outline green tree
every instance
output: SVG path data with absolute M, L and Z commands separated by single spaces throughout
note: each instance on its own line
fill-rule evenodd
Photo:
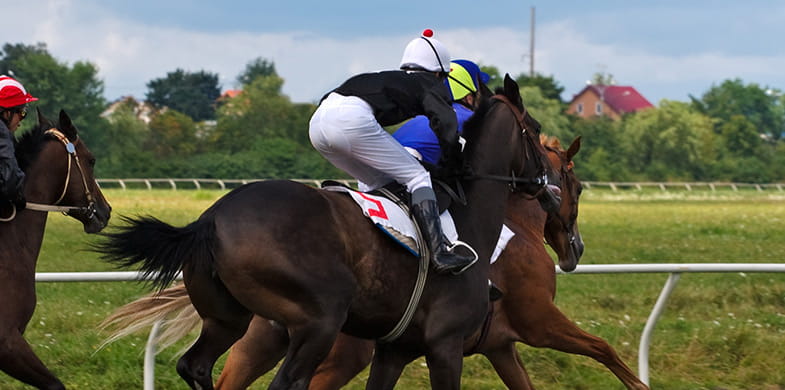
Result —
M 104 145 L 101 149 L 92 149 L 98 161 L 96 168 L 96 175 L 100 177 L 148 177 L 149 165 L 156 160 L 152 152 L 144 146 L 145 141 L 150 135 L 150 130 L 146 123 L 138 118 L 135 111 L 137 103 L 134 99 L 129 99 L 108 117 L 108 123 L 104 130 L 98 134 L 100 144 Z
M 173 72 L 169 72 L 166 77 L 152 80 L 147 83 L 146 101 L 159 109 L 166 107 L 185 114 L 195 121 L 201 121 L 215 118 L 215 109 L 216 101 L 221 93 L 217 74 L 209 73 L 204 71 L 194 72 L 186 72 L 180 68 Z
M 591 80 L 591 84 L 598 85 L 611 85 L 615 84 L 615 79 L 612 74 L 603 72 L 598 72 L 593 75 Z
M 504 79 L 497 67 L 489 65 L 483 65 L 479 64 L 481 71 L 487 73 L 490 77 L 489 81 L 486 86 L 492 91 L 494 91 L 498 88 L 503 87 L 503 81 Z
M 631 114 L 624 118 L 624 132 L 622 140 L 622 146 L 628 165 L 633 173 L 639 174 L 642 179 L 657 180 L 706 180 L 716 156 L 714 135 L 712 120 L 691 108 L 689 104 L 675 101 L 662 100 L 659 107 Z
M 5 44 L 0 55 L 0 73 L 11 74 L 24 85 L 29 92 L 40 99 L 31 105 L 41 109 L 44 114 L 53 118 L 62 109 L 66 111 L 80 130 L 80 134 L 93 149 L 105 146 L 92 143 L 97 137 L 97 133 L 107 125 L 100 115 L 107 104 L 103 96 L 103 81 L 98 78 L 96 66 L 88 62 L 78 61 L 71 65 L 59 62 L 47 50 L 45 44 L 39 43 L 35 45 L 13 44 Z M 34 124 L 30 122 L 23 122 L 23 128 L 27 129 Z
M 157 158 L 166 158 L 180 156 L 189 156 L 194 154 L 197 150 L 197 146 L 199 142 L 197 138 L 197 127 L 193 120 L 188 116 L 182 113 L 169 109 L 153 117 L 149 125 L 150 131 L 150 136 L 145 143 L 145 149 L 152 151 Z
M 621 122 L 613 120 L 605 116 L 588 119 L 572 116 L 571 121 L 572 132 L 577 136 L 581 136 L 581 149 L 575 158 L 575 169 L 579 177 L 583 180 L 608 181 L 625 181 L 631 179 L 628 171 L 623 150 L 620 145 Z
M 244 70 L 237 78 L 238 83 L 242 86 L 246 86 L 252 83 L 257 77 L 278 76 L 273 62 L 263 58 L 258 57 L 247 64 Z
M 292 104 L 288 97 L 280 93 L 283 82 L 282 78 L 274 75 L 257 77 L 251 84 L 247 85 L 240 95 L 225 102 L 218 110 L 218 122 L 216 130 L 211 138 L 217 147 L 231 153 L 247 150 L 249 144 L 258 138 L 286 138 L 303 145 L 310 145 L 308 138 L 308 122 L 315 107 L 309 104 L 303 105 Z
M 757 129 L 754 124 L 743 115 L 731 115 L 728 120 L 721 124 L 720 129 L 721 140 L 725 142 L 721 147 L 720 151 L 727 152 L 728 155 L 735 156 L 753 156 L 757 154 L 763 142 Z
M 741 115 L 751 122 L 760 134 L 764 134 L 771 139 L 776 140 L 781 138 L 785 129 L 785 119 L 782 114 L 782 110 L 778 106 L 778 98 L 771 94 L 767 94 L 765 89 L 756 84 L 746 84 L 740 79 L 726 80 L 717 86 L 712 86 L 699 100 L 691 96 L 693 107 L 708 116 L 718 119 L 715 125 L 715 132 L 720 133 L 723 125 L 735 115 Z
M 544 76 L 538 73 L 537 73 L 532 77 L 527 74 L 523 73 L 514 78 L 520 87 L 530 86 L 533 87 L 537 87 L 541 90 L 542 94 L 545 98 L 555 100 L 562 104 L 563 102 L 561 96 L 565 89 L 555 80 L 553 76 Z
M 563 143 L 568 144 L 573 140 L 574 134 L 571 129 L 568 117 L 562 113 L 563 108 L 559 100 L 552 99 L 545 97 L 540 89 L 535 86 L 526 86 L 520 88 L 520 93 L 524 104 L 526 108 L 530 113 L 542 126 L 542 133 L 554 136 L 560 139 Z

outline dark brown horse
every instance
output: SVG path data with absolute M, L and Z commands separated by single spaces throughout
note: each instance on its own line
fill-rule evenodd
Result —
M 648 389 L 604 340 L 584 332 L 571 322 L 553 303 L 556 290 L 556 277 L 553 262 L 542 243 L 547 240 L 559 257 L 560 268 L 574 270 L 584 249 L 577 226 L 578 204 L 581 186 L 573 171 L 572 157 L 578 152 L 580 145 L 579 138 L 564 152 L 556 139 L 543 139 L 554 170 L 554 181 L 561 189 L 562 202 L 559 212 L 546 214 L 536 201 L 520 194 L 510 194 L 505 224 L 516 233 L 497 261 L 491 267 L 491 278 L 505 293 L 504 297 L 492 305 L 486 326 L 473 334 L 464 345 L 464 354 L 480 353 L 487 357 L 507 387 L 516 390 L 534 389 L 515 346 L 516 341 L 536 347 L 546 347 L 570 353 L 586 355 L 604 364 L 630 389 Z M 280 358 L 288 340 L 285 332 L 261 318 L 255 318 L 245 336 L 233 347 L 216 387 L 223 390 L 244 389 L 259 376 L 273 368 Z M 373 353 L 373 344 L 368 341 L 341 334 L 338 338 L 328 357 L 318 369 L 311 386 L 311 390 L 339 389 L 367 366 Z
M 63 385 L 54 374 L 49 371 L 36 355 L 23 337 L 23 333 L 34 311 L 36 303 L 35 284 L 35 269 L 43 238 L 48 211 L 61 211 L 82 222 L 86 233 L 96 233 L 106 226 L 110 216 L 111 208 L 103 196 L 93 176 L 94 158 L 83 142 L 79 139 L 76 128 L 66 114 L 61 111 L 58 125 L 54 126 L 38 112 L 39 122 L 36 128 L 24 134 L 17 146 L 16 152 L 21 168 L 26 172 L 25 196 L 28 201 L 27 209 L 19 211 L 5 209 L 4 216 L 14 218 L 0 223 L 0 306 L 0 370 L 14 378 L 41 389 L 64 389 Z
M 108 235 L 99 249 L 107 259 L 125 266 L 141 264 L 141 270 L 153 276 L 153 283 L 161 289 L 171 284 L 180 269 L 192 303 L 204 321 L 199 339 L 177 363 L 178 372 L 192 388 L 213 389 L 211 373 L 215 360 L 245 333 L 254 314 L 277 322 L 289 335 L 286 357 L 269 388 L 274 389 L 306 389 L 318 365 L 327 355 L 340 331 L 366 339 L 378 339 L 388 334 L 405 312 L 410 294 L 418 268 L 411 254 L 391 240 L 362 215 L 352 200 L 343 194 L 321 190 L 290 181 L 267 181 L 245 185 L 224 196 L 187 227 L 177 228 L 151 217 L 127 219 L 128 225 Z M 472 175 L 462 182 L 467 203 L 455 202 L 449 207 L 460 237 L 472 246 L 482 260 L 461 275 L 430 274 L 410 325 L 396 340 L 376 343 L 368 389 L 392 389 L 406 364 L 423 355 L 428 363 L 432 388 L 459 390 L 464 340 L 480 327 L 488 310 L 487 284 L 490 258 L 503 224 L 507 195 L 511 187 L 530 193 L 544 193 L 542 177 L 549 162 L 538 139 L 539 125 L 524 109 L 516 83 L 507 75 L 503 95 L 485 102 L 465 125 L 464 137 L 468 140 L 464 159 Z
M 513 345 L 517 340 L 536 347 L 547 347 L 570 353 L 586 355 L 604 364 L 630 389 L 647 389 L 605 341 L 582 331 L 564 316 L 553 303 L 556 290 L 556 277 L 553 262 L 542 244 L 544 237 L 558 255 L 560 268 L 570 270 L 574 269 L 583 251 L 583 245 L 577 225 L 578 205 L 581 186 L 573 171 L 572 157 L 579 151 L 579 138 L 566 151 L 562 150 L 556 138 L 543 138 L 554 172 L 551 180 L 561 188 L 562 201 L 559 212 L 546 215 L 537 203 L 519 195 L 511 195 L 509 199 L 506 224 L 516 232 L 498 261 L 491 266 L 491 278 L 505 290 L 505 296 L 493 305 L 487 332 L 475 334 L 466 345 L 466 353 L 482 353 L 490 359 L 500 376 L 510 389 L 532 389 L 532 385 Z M 217 389 L 230 390 L 245 389 L 259 376 L 272 369 L 284 354 L 288 341 L 285 330 L 257 316 L 245 335 L 233 347 L 216 385 Z M 167 345 L 181 338 L 199 324 L 191 319 L 193 308 L 182 285 L 177 285 L 156 296 L 148 296 L 127 305 L 117 311 L 105 324 L 121 329 L 114 336 L 119 337 L 177 313 L 178 320 L 168 323 L 159 341 Z M 320 365 L 309 388 L 313 390 L 339 389 L 369 364 L 373 352 L 373 342 L 341 334 L 326 360 Z

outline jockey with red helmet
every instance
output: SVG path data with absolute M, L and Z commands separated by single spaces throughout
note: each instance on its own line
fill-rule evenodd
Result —
M 404 51 L 399 70 L 360 74 L 352 77 L 324 97 L 310 121 L 309 133 L 312 144 L 332 164 L 348 173 L 362 183 L 361 190 L 371 190 L 395 181 L 405 186 L 411 194 L 411 213 L 421 228 L 432 253 L 431 261 L 437 272 L 459 273 L 473 265 L 477 258 L 463 256 L 451 250 L 441 228 L 438 206 L 429 173 L 382 127 L 396 124 L 419 115 L 425 115 L 443 150 L 442 163 L 458 167 L 460 163 L 456 113 L 451 106 L 452 99 L 444 81 L 450 69 L 450 56 L 443 44 L 434 38 L 431 30 L 425 30 L 422 35 L 409 42 Z
M 19 167 L 15 155 L 13 134 L 17 129 L 20 123 L 27 115 L 27 103 L 38 100 L 26 91 L 22 84 L 10 77 L 0 74 L 0 202 L 12 201 L 18 209 L 24 208 L 25 202 L 23 193 L 25 176 Z

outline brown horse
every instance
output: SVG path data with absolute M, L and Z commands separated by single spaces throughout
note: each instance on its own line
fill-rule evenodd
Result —
M 506 222 L 516 233 L 497 262 L 491 266 L 491 278 L 505 290 L 505 296 L 493 305 L 487 332 L 475 334 L 466 345 L 466 353 L 482 353 L 490 359 L 500 376 L 510 389 L 533 389 L 532 385 L 513 345 L 517 340 L 532 346 L 553 348 L 561 351 L 589 356 L 604 364 L 630 389 L 647 389 L 605 341 L 582 331 L 564 316 L 553 303 L 556 281 L 553 263 L 543 244 L 543 236 L 558 255 L 560 268 L 570 270 L 574 269 L 583 251 L 583 245 L 577 225 L 578 205 L 581 186 L 573 171 L 572 157 L 579 151 L 580 139 L 576 139 L 566 151 L 561 149 L 557 139 L 542 137 L 554 170 L 553 180 L 561 189 L 562 201 L 559 213 L 545 215 L 537 203 L 519 195 L 509 196 Z M 245 335 L 233 347 L 216 385 L 217 390 L 245 389 L 259 376 L 275 367 L 288 345 L 288 337 L 283 329 L 257 316 Z M 104 323 L 119 328 L 115 338 L 177 314 L 177 321 L 167 322 L 159 342 L 165 345 L 180 339 L 199 323 L 190 319 L 194 310 L 182 285 L 177 285 L 156 296 L 148 296 L 122 307 Z M 319 367 L 309 389 L 337 389 L 344 385 L 369 364 L 373 353 L 373 342 L 340 334 L 327 359 Z
M 141 262 L 141 271 L 153 275 L 153 283 L 161 289 L 169 285 L 181 269 L 190 300 L 204 321 L 199 339 L 178 362 L 177 371 L 192 388 L 213 389 L 211 373 L 215 360 L 245 333 L 254 314 L 277 322 L 289 335 L 286 357 L 269 388 L 274 389 L 306 389 L 318 365 L 327 355 L 340 331 L 360 338 L 377 339 L 387 335 L 405 313 L 410 294 L 404 286 L 413 286 L 418 269 L 410 253 L 390 240 L 361 214 L 352 200 L 344 194 L 315 189 L 292 181 L 267 181 L 245 185 L 224 196 L 187 227 L 177 228 L 151 217 L 127 219 L 128 225 L 113 233 L 98 247 L 106 259 L 128 267 Z M 464 136 L 468 140 L 464 158 L 471 175 L 461 180 L 467 203 L 455 202 L 449 207 L 461 239 L 471 245 L 482 260 L 461 275 L 430 274 L 408 328 L 396 339 L 376 344 L 367 389 L 392 389 L 406 364 L 424 355 L 429 366 L 432 388 L 459 390 L 464 340 L 481 326 L 488 309 L 487 284 L 490 258 L 503 224 L 507 194 L 511 187 L 529 193 L 547 194 L 542 178 L 549 163 L 538 139 L 539 125 L 524 109 L 517 84 L 507 75 L 503 94 L 485 102 L 465 125 Z
M 86 233 L 96 233 L 106 226 L 112 209 L 103 196 L 93 176 L 94 157 L 78 136 L 77 130 L 66 113 L 61 110 L 58 125 L 54 127 L 38 112 L 38 126 L 23 135 L 16 148 L 17 158 L 26 175 L 25 196 L 28 201 L 27 209 L 19 211 L 6 209 L 5 216 L 14 216 L 11 220 L 0 223 L 0 294 L 3 298 L 0 307 L 0 370 L 18 380 L 41 389 L 64 389 L 63 385 L 54 374 L 49 371 L 36 355 L 23 337 L 23 333 L 34 311 L 36 303 L 35 284 L 35 268 L 42 243 L 47 219 L 47 211 L 61 211 L 82 222 Z
M 474 333 L 464 344 L 465 355 L 479 353 L 487 357 L 507 387 L 516 390 L 534 389 L 515 346 L 516 341 L 536 347 L 546 347 L 570 353 L 586 355 L 606 365 L 628 389 L 648 389 L 619 357 L 607 342 L 583 331 L 571 322 L 553 303 L 556 290 L 556 276 L 553 262 L 542 243 L 547 240 L 559 257 L 560 268 L 573 271 L 583 251 L 583 245 L 577 226 L 578 202 L 582 187 L 574 174 L 572 158 L 579 150 L 580 138 L 565 151 L 561 149 L 557 139 L 542 139 L 555 172 L 555 181 L 561 189 L 562 202 L 558 213 L 545 213 L 536 201 L 520 194 L 510 194 L 505 224 L 514 231 L 515 235 L 496 262 L 491 266 L 491 278 L 505 293 L 504 297 L 492 305 L 486 325 Z M 274 367 L 282 355 L 288 341 L 287 333 L 262 318 L 254 318 L 246 335 L 233 347 L 216 385 L 219 390 L 245 389 L 257 378 Z M 314 390 L 339 389 L 367 366 L 373 354 L 373 342 L 341 334 L 327 358 L 320 366 L 309 389 Z M 171 290 L 172 297 L 179 294 Z

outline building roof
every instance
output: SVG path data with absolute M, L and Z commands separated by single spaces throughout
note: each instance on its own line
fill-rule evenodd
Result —
M 227 90 L 220 96 L 223 98 L 233 98 L 241 94 L 242 90 L 238 90 L 230 89 L 231 90 Z
M 628 86 L 604 85 L 589 85 L 576 95 L 576 97 L 582 95 L 586 90 L 591 90 L 595 93 L 612 108 L 619 113 L 624 113 L 635 112 L 644 109 L 654 107 L 650 102 L 637 91 L 634 87 Z

